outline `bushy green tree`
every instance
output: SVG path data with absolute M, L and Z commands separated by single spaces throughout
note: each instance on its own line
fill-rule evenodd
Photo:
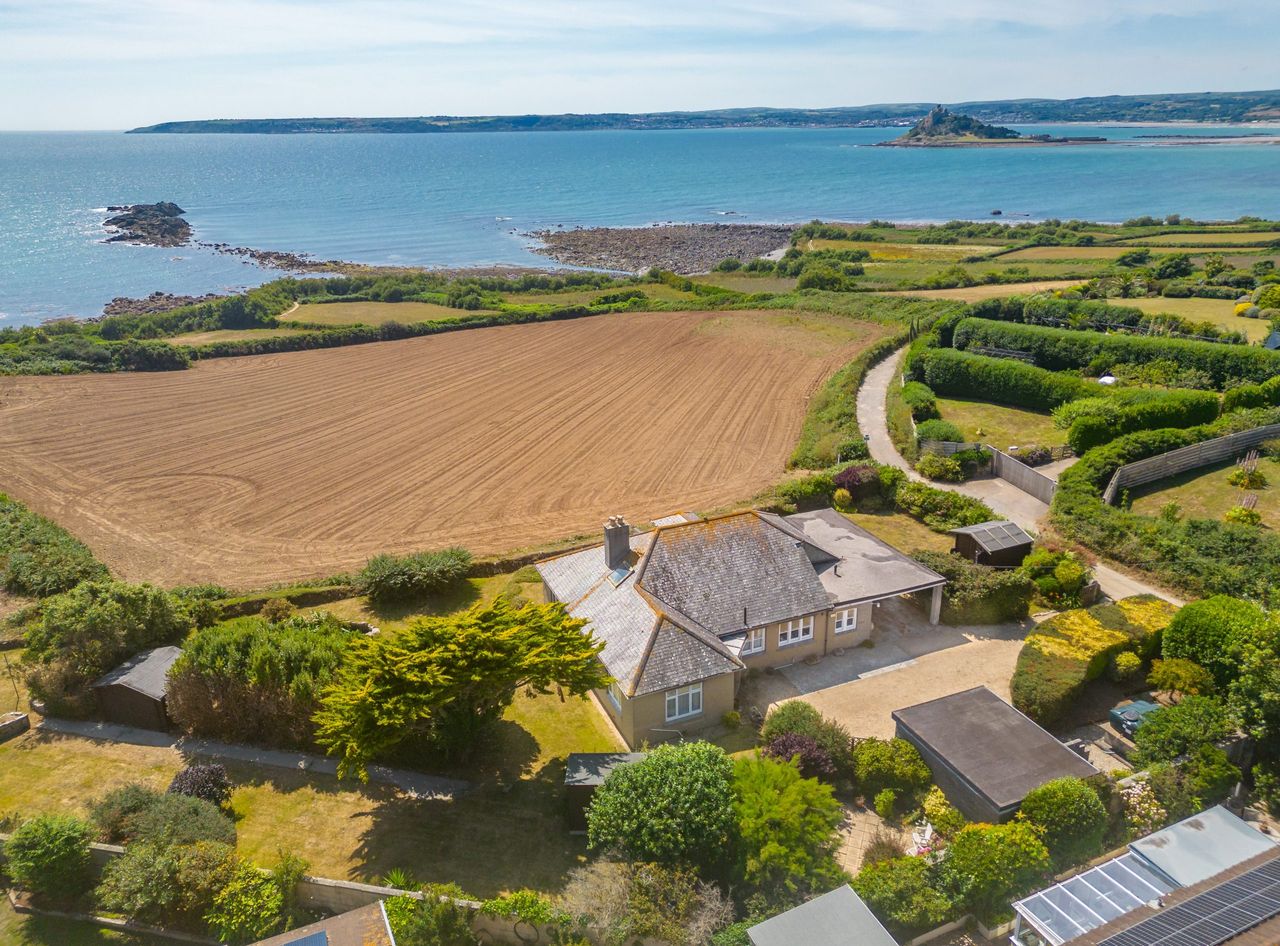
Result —
M 1220 701 L 1212 697 L 1192 696 L 1173 706 L 1163 707 L 1148 714 L 1135 733 L 1134 740 L 1142 764 L 1172 761 L 1179 756 L 1193 751 L 1201 746 L 1224 740 L 1236 730 L 1236 723 L 1227 707 Z
M 896 937 L 904 939 L 941 925 L 953 917 L 955 906 L 947 894 L 941 888 L 935 869 L 922 857 L 904 856 L 864 866 L 850 884 L 856 893 Z
M 761 730 L 761 742 L 766 745 L 772 745 L 784 736 L 795 735 L 809 738 L 821 749 L 834 765 L 838 773 L 847 770 L 849 749 L 851 741 L 848 731 L 837 722 L 823 717 L 819 711 L 810 704 L 799 700 L 791 700 L 775 706 L 767 716 Z
M 252 943 L 278 932 L 282 924 L 283 897 L 271 878 L 249 864 L 240 863 L 229 881 L 215 896 L 212 905 L 205 917 L 211 932 L 227 946 Z
M 83 582 L 71 590 L 44 600 L 40 621 L 28 630 L 24 661 L 34 666 L 28 681 L 32 694 L 46 701 L 52 710 L 79 714 L 86 710 L 87 684 L 129 656 L 150 648 L 179 640 L 194 624 L 185 606 L 173 596 L 148 584 L 135 585 L 111 581 Z
M 1245 635 L 1266 622 L 1266 614 L 1254 603 L 1223 595 L 1216 595 L 1205 599 L 1188 603 L 1179 610 L 1164 633 L 1162 641 L 1162 657 L 1167 658 L 1181 658 L 1200 664 L 1212 674 L 1218 687 L 1225 690 L 1238 671 L 1233 651 Z
M 1098 795 L 1090 785 L 1079 778 L 1065 777 L 1047 782 L 1028 793 L 1019 811 L 1023 818 L 1042 829 L 1044 842 L 1050 854 L 1055 871 L 1060 871 L 1083 862 L 1100 853 L 1109 820 L 1107 812 Z
M 586 622 L 570 616 L 562 603 L 524 605 L 517 610 L 501 598 L 456 616 L 422 619 L 399 634 L 358 638 L 348 651 L 344 664 L 322 696 L 322 706 L 315 718 L 318 743 L 338 759 L 338 774 L 364 776 L 367 763 L 400 747 L 418 740 L 454 756 L 474 746 L 483 729 L 499 718 L 519 691 L 545 694 L 557 690 L 580 697 L 610 681 L 597 657 L 604 645 L 584 630 Z
M 795 764 L 762 756 L 737 760 L 734 766 L 734 811 L 737 823 L 737 875 L 746 887 L 762 895 L 771 903 L 780 907 L 800 902 L 840 885 L 846 878 L 834 858 L 839 842 L 838 828 L 843 812 L 830 787 L 812 778 L 804 778 Z
M 217 842 L 202 841 L 189 845 L 138 842 L 127 846 L 124 855 L 109 861 L 95 896 L 106 909 L 142 923 L 157 923 L 200 932 L 204 930 L 204 916 L 213 905 L 215 897 L 231 880 L 236 870 L 237 862 L 232 846 Z
M 4 844 L 4 852 L 7 871 L 14 881 L 34 893 L 60 899 L 72 899 L 89 887 L 91 865 L 89 844 L 93 836 L 89 825 L 81 819 L 64 815 L 42 815 L 22 823 Z
M 989 920 L 1005 909 L 1011 900 L 1028 892 L 1047 878 L 1051 862 L 1039 828 L 1024 820 L 998 825 L 972 824 L 958 832 L 948 849 L 942 867 L 945 878 L 957 901 L 971 909 L 982 919 Z
M 91 817 L 109 843 L 149 842 L 159 844 L 191 844 L 201 841 L 213 841 L 234 845 L 236 836 L 234 821 L 216 805 L 202 799 L 185 795 L 161 793 L 141 785 L 131 784 L 113 790 L 91 805 Z
M 730 852 L 736 836 L 732 762 L 720 747 L 704 742 L 661 745 L 643 759 L 614 769 L 597 791 L 587 812 L 589 845 L 597 851 L 615 851 L 631 859 L 711 869 L 723 862 Z
M 913 797 L 925 792 L 931 781 L 930 770 L 915 747 L 904 739 L 896 738 L 886 740 L 868 738 L 856 741 L 851 752 L 854 781 L 859 792 L 869 799 L 885 789 L 894 790 L 899 797 Z
M 467 576 L 471 562 L 471 553 L 462 547 L 453 547 L 436 552 L 424 552 L 401 556 L 382 554 L 370 559 L 358 576 L 357 585 L 378 606 L 421 599 L 429 595 L 439 593 L 464 580 Z
M 1183 658 L 1154 659 L 1147 682 L 1153 689 L 1175 694 L 1179 697 L 1186 696 L 1207 695 L 1213 692 L 1214 682 L 1212 675 L 1203 667 L 1191 660 Z
M 397 946 L 480 946 L 481 941 L 472 926 L 472 909 L 458 902 L 473 899 L 459 887 L 451 885 L 428 885 L 422 889 L 423 899 L 406 896 L 393 897 L 385 901 L 386 914 Z

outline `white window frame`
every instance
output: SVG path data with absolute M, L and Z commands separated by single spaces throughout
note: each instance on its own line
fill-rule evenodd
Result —
M 608 698 L 618 712 L 621 712 L 622 707 L 621 702 L 621 691 L 616 682 L 612 682 L 607 685 L 606 691 Z
M 856 630 L 858 625 L 858 610 L 855 606 L 850 608 L 840 609 L 834 612 L 834 623 L 833 625 L 834 633 L 841 634 Z
M 764 627 L 747 629 L 740 656 L 748 656 L 765 652 L 766 646 L 766 631 Z
M 780 628 L 778 634 L 779 648 L 791 646 L 809 641 L 813 638 L 814 618 L 809 616 L 788 621 L 785 626 Z
M 701 715 L 703 711 L 703 684 L 699 682 L 667 691 L 665 697 L 666 722 L 669 723 Z M 681 712 L 681 700 L 685 702 L 685 710 Z

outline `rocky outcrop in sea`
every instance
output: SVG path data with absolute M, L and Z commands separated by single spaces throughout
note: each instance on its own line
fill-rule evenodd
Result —
M 190 240 L 192 232 L 190 225 L 181 217 L 186 212 L 175 203 L 166 201 L 153 204 L 144 204 L 113 206 L 107 208 L 108 213 L 113 214 L 104 221 L 104 226 L 110 233 L 105 242 L 119 242 L 164 247 L 177 247 L 186 245 Z
M 793 228 L 789 226 L 740 224 L 667 224 L 640 228 L 581 228 L 569 230 L 543 230 L 528 234 L 544 244 L 534 251 L 562 263 L 623 272 L 642 272 L 654 267 L 684 274 L 707 272 L 725 258 L 747 261 L 787 247 Z

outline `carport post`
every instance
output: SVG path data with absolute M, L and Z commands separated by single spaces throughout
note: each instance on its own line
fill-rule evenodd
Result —
M 935 625 L 939 624 L 942 601 L 943 587 L 941 584 L 932 588 L 932 595 L 929 621 L 930 625 Z

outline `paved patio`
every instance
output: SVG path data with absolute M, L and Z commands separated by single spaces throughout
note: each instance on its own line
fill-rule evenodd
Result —
M 755 707 L 764 715 L 771 705 L 795 698 L 803 699 L 846 726 L 853 736 L 888 738 L 894 733 L 891 711 L 984 684 L 1008 701 L 1009 683 L 1024 637 L 1033 622 L 975 627 L 929 626 L 923 612 L 904 601 L 891 601 L 877 608 L 871 644 L 832 654 L 813 664 L 800 663 L 747 680 L 742 704 Z
M 862 865 L 864 853 L 878 835 L 887 835 L 897 841 L 904 854 L 911 845 L 911 835 L 908 830 L 886 823 L 874 811 L 846 806 L 844 823 L 840 827 L 841 846 L 835 857 L 841 867 L 852 875 L 856 875 Z

